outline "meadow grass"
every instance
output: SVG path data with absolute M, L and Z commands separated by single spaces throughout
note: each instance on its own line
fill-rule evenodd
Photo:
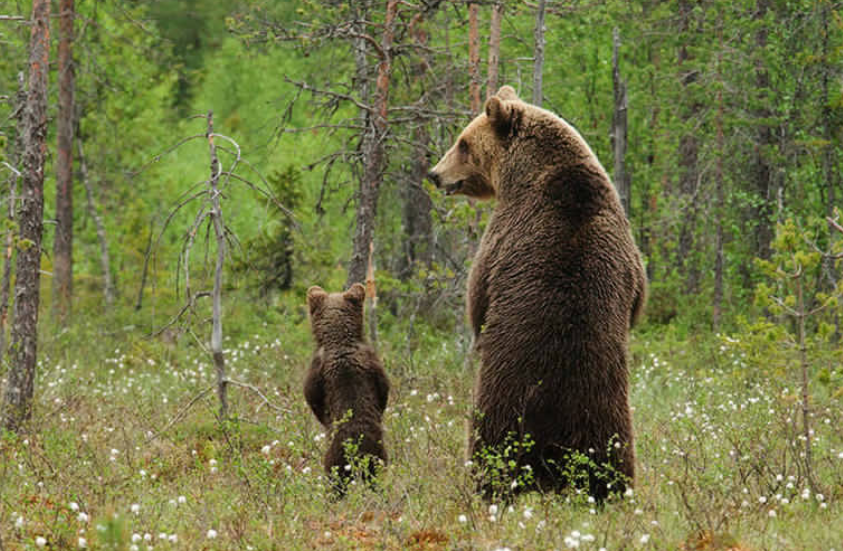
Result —
M 231 549 L 606 550 L 637 549 L 843 550 L 843 419 L 840 396 L 833 386 L 812 383 L 813 468 L 816 487 L 807 481 L 795 365 L 776 360 L 774 347 L 766 350 L 733 336 L 680 337 L 670 327 L 648 327 L 636 334 L 631 347 L 632 387 L 638 465 L 635 489 L 599 508 L 583 494 L 524 494 L 511 503 L 487 503 L 477 496 L 465 462 L 465 422 L 473 383 L 454 335 L 419 326 L 411 347 L 399 325 L 381 332 L 379 350 L 394 387 L 384 419 L 390 462 L 374 489 L 353 484 L 345 500 L 334 500 L 321 466 L 326 436 L 305 403 L 300 387 L 312 348 L 303 307 L 295 297 L 283 312 L 256 322 L 248 306 L 231 309 L 226 357 L 230 378 L 255 387 L 230 386 L 232 419 L 220 424 L 213 390 L 214 376 L 211 361 L 188 335 L 172 341 L 148 338 L 137 328 L 108 333 L 101 324 L 83 323 L 44 342 L 39 369 L 35 414 L 24 435 L 3 434 L 0 444 L 0 532 L 4 549 Z

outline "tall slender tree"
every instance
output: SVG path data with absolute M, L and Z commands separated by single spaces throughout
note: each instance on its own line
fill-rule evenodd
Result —
M 614 167 L 613 180 L 621 200 L 622 205 L 627 216 L 630 217 L 630 177 L 626 170 L 627 134 L 628 130 L 627 123 L 627 109 L 628 103 L 626 82 L 621 78 L 619 63 L 620 34 L 617 27 L 613 31 L 613 55 L 612 59 L 613 77 L 614 105 L 611 138 L 614 155 Z
M 478 114 L 481 107 L 480 84 L 480 61 L 479 38 L 479 5 L 473 2 L 468 5 L 469 23 L 469 78 L 470 106 L 472 114 Z
M 47 94 L 50 41 L 49 19 L 50 15 L 50 0 L 33 0 L 31 22 L 29 64 L 29 87 L 25 114 L 23 172 L 22 187 L 18 214 L 19 232 L 19 246 L 16 265 L 14 315 L 11 336 L 12 360 L 3 402 L 2 427 L 17 432 L 31 415 L 37 356 L 38 314 L 40 298 L 40 268 L 43 208 L 43 190 L 47 127 Z
M 532 103 L 538 106 L 542 106 L 543 96 L 543 74 L 545 39 L 545 22 L 546 0 L 539 0 L 537 6 L 536 11 L 534 33 L 534 52 L 533 75 L 533 80 Z
M 394 36 L 394 23 L 398 5 L 398 0 L 388 0 L 378 54 L 380 58 L 378 66 L 373 108 L 369 114 L 371 125 L 368 131 L 372 133 L 371 139 L 363 141 L 367 148 L 363 152 L 363 175 L 360 186 L 356 215 L 356 229 L 353 241 L 352 255 L 349 267 L 346 288 L 357 282 L 365 283 L 369 256 L 374 237 L 374 226 L 378 200 L 386 162 L 387 113 L 389 101 L 389 90 L 391 71 L 392 44 Z
M 70 311 L 72 296 L 72 278 L 73 208 L 72 196 L 73 186 L 73 147 L 75 107 L 74 102 L 74 71 L 73 56 L 74 22 L 75 17 L 74 0 L 60 0 L 58 58 L 58 75 L 59 87 L 57 125 L 56 192 L 56 226 L 53 253 L 53 290 L 52 301 L 54 314 L 62 324 L 66 323 Z
M 487 81 L 487 88 L 486 97 L 489 98 L 497 92 L 500 61 L 501 24 L 504 8 L 504 0 L 496 0 L 493 5 L 490 21 L 489 48 L 488 54 Z

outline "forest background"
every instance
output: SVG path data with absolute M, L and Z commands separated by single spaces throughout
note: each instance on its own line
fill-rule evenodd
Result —
M 4 213 L 0 323 L 3 388 L 27 349 L 14 336 L 19 258 L 36 250 L 41 278 L 33 406 L 10 424 L 0 445 L 0 547 L 103 546 L 175 545 L 174 536 L 189 547 L 276 546 L 282 533 L 302 548 L 573 548 L 687 548 L 830 549 L 843 539 L 826 521 L 840 517 L 843 494 L 843 369 L 840 362 L 840 205 L 843 126 L 843 22 L 840 2 L 821 0 L 546 1 L 218 2 L 191 0 L 53 2 L 47 57 L 43 242 L 34 248 L 19 207 L 27 176 L 25 106 L 33 66 L 32 5 L 7 0 L 0 7 L 0 168 Z M 646 264 L 651 290 L 646 317 L 632 339 L 632 364 L 642 492 L 597 515 L 579 496 L 529 496 L 515 508 L 491 511 L 474 497 L 462 460 L 462 420 L 469 403 L 473 367 L 463 307 L 467 272 L 493 205 L 445 197 L 423 177 L 490 93 L 503 83 L 575 124 L 614 178 Z M 370 329 L 395 385 L 387 421 L 393 461 L 383 493 L 355 493 L 342 505 L 312 505 L 303 498 L 323 491 L 320 429 L 303 404 L 299 386 L 311 349 L 303 293 L 313 283 L 332 291 L 368 279 Z M 73 35 L 70 53 L 62 57 L 62 39 Z M 71 100 L 61 98 L 71 72 Z

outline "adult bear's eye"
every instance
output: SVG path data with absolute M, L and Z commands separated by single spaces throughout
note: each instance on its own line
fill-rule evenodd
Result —
M 469 151 L 469 146 L 468 142 L 464 139 L 460 139 L 458 143 L 458 148 L 460 153 L 463 154 L 467 154 Z

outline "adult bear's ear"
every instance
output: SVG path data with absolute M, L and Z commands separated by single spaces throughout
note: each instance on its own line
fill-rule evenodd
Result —
M 491 124 L 498 134 L 503 136 L 509 133 L 512 125 L 512 118 L 513 108 L 511 104 L 504 103 L 498 96 L 492 96 L 485 102 L 485 113 Z
M 311 286 L 307 292 L 307 301 L 311 315 L 324 304 L 327 294 L 320 286 Z
M 365 299 L 366 293 L 365 288 L 361 283 L 356 283 L 343 294 L 343 298 L 348 301 L 356 305 L 362 305 Z
M 500 88 L 496 94 L 496 96 L 505 101 L 518 100 L 519 98 L 514 88 L 508 85 L 505 85 Z

